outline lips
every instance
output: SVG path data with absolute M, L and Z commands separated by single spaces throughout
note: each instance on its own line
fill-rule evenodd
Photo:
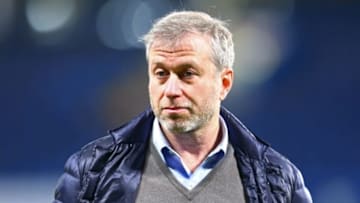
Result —
M 164 111 L 170 113 L 180 113 L 188 110 L 188 108 L 186 107 L 171 106 L 169 106 L 171 107 L 165 107 L 161 109 Z
M 167 109 L 171 110 L 182 109 L 186 107 L 180 107 L 174 106 L 176 107 L 165 107 L 162 109 Z

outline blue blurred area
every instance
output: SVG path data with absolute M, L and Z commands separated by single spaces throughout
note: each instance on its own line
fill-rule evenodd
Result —
M 18 2 L 19 11 L 10 35 L 0 43 L 0 90 L 1 94 L 0 107 L 1 116 L 0 125 L 2 141 L 0 145 L 0 172 L 6 176 L 15 176 L 19 174 L 53 174 L 60 175 L 67 157 L 88 142 L 106 134 L 107 129 L 115 127 L 140 112 L 147 105 L 146 84 L 146 63 L 143 49 L 136 48 L 120 50 L 105 48 L 96 35 L 95 16 L 100 3 L 94 3 L 85 16 L 80 19 L 78 25 L 64 42 L 56 46 L 43 46 L 36 43 L 21 11 L 24 5 Z M 272 146 L 292 160 L 302 171 L 306 182 L 314 196 L 315 202 L 337 202 L 328 198 L 322 194 L 336 189 L 349 197 L 348 203 L 360 201 L 360 176 L 358 172 L 360 168 L 360 148 L 356 146 L 360 141 L 360 104 L 360 62 L 359 58 L 360 48 L 360 19 L 359 4 L 349 1 L 345 3 L 333 3 L 329 6 L 297 3 L 290 23 L 294 41 L 293 51 L 287 59 L 281 63 L 276 73 L 266 82 L 249 92 L 245 98 L 232 97 L 224 104 L 231 110 L 257 135 L 269 142 Z M 245 102 L 255 104 L 254 108 L 248 109 L 240 104 Z
M 296 48 L 289 60 L 282 64 L 280 69 L 273 78 L 253 95 L 257 100 L 256 110 L 250 115 L 243 115 L 238 110 L 238 115 L 243 118 L 255 133 L 268 141 L 277 149 L 288 156 L 302 171 L 308 185 L 315 196 L 315 202 L 320 202 L 316 195 L 325 187 L 333 181 L 346 180 L 351 188 L 351 194 L 356 194 L 357 198 L 355 202 L 359 202 L 360 186 L 360 177 L 358 172 L 360 168 L 360 149 L 358 145 L 360 138 L 359 116 L 360 112 L 360 64 L 359 60 L 360 46 L 359 40 L 360 32 L 360 14 L 356 5 L 320 6 L 307 6 L 298 8 L 293 19 L 294 31 L 296 41 Z M 353 200 L 325 199 L 321 197 L 322 202 L 353 202 Z

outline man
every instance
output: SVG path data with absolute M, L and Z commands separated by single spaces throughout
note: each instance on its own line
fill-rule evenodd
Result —
M 200 12 L 181 11 L 171 13 L 155 23 L 144 39 L 148 63 L 149 89 L 151 108 L 125 125 L 110 132 L 108 136 L 95 140 L 70 157 L 65 166 L 65 172 L 60 179 L 55 194 L 55 202 L 71 203 L 76 202 L 280 202 L 308 203 L 312 201 L 299 170 L 289 161 L 251 133 L 234 115 L 220 105 L 225 98 L 233 85 L 233 70 L 234 52 L 231 34 L 222 21 Z

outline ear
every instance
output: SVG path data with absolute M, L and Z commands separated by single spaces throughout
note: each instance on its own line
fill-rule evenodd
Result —
M 222 70 L 221 77 L 221 86 L 222 84 L 220 95 L 220 99 L 223 100 L 224 100 L 230 91 L 232 87 L 233 83 L 233 74 L 234 74 L 232 69 L 230 68 L 224 68 L 224 70 Z

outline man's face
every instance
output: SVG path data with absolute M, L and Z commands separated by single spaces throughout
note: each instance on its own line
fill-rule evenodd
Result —
M 229 89 L 223 81 L 224 71 L 218 71 L 211 59 L 212 53 L 209 44 L 209 38 L 203 35 L 197 34 L 187 34 L 175 43 L 170 44 L 159 41 L 155 41 L 150 49 L 149 56 L 149 93 L 151 106 L 162 127 L 173 133 L 190 133 L 219 121 L 218 120 L 220 105 L 221 100 L 225 97 Z M 232 80 L 232 70 L 231 75 Z

